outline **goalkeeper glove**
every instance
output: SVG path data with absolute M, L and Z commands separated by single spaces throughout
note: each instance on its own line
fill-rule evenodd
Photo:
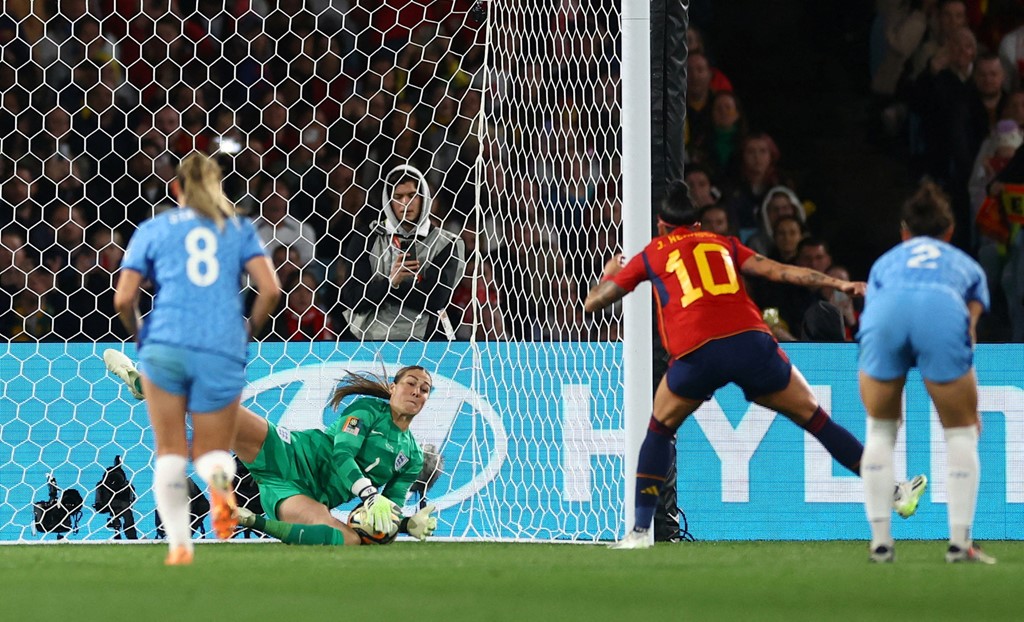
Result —
M 422 541 L 433 534 L 437 526 L 437 518 L 429 515 L 436 510 L 435 504 L 430 504 L 421 509 L 414 515 L 403 520 L 403 531 L 414 537 Z
M 392 527 L 399 517 L 397 504 L 383 496 L 372 483 L 366 477 L 360 479 L 353 485 L 352 490 L 357 492 L 366 510 L 367 527 L 372 531 L 376 532 L 393 533 Z

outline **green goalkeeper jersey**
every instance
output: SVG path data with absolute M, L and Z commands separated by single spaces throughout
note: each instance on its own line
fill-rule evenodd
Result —
M 399 429 L 393 421 L 389 402 L 371 397 L 357 399 L 343 411 L 340 417 L 325 430 L 309 430 L 293 431 L 271 425 L 265 442 L 254 462 L 247 465 L 259 487 L 268 516 L 276 517 L 276 504 L 294 494 L 305 494 L 333 508 L 355 497 L 351 489 L 356 480 L 365 476 L 388 498 L 402 505 L 412 484 L 416 481 L 423 464 L 423 454 L 411 432 Z

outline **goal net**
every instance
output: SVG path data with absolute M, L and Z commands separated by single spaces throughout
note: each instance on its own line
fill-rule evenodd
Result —
M 175 205 L 174 166 L 193 149 L 217 155 L 229 197 L 257 223 L 285 293 L 268 330 L 250 345 L 244 404 L 282 427 L 325 427 L 338 416 L 326 406 L 328 394 L 346 370 L 393 373 L 403 365 L 421 364 L 433 374 L 434 392 L 412 430 L 442 466 L 426 497 L 439 508 L 439 537 L 526 540 L 609 540 L 620 534 L 623 517 L 622 355 L 619 310 L 586 317 L 581 301 L 618 243 L 621 221 L 618 3 L 602 0 L 549 3 L 512 0 L 427 2 L 411 0 L 290 3 L 213 3 L 190 0 L 31 2 L 0 17 L 0 142 L 3 213 L 0 222 L 0 362 L 0 541 L 100 540 L 160 537 L 152 487 L 153 440 L 144 404 L 103 367 L 102 353 L 110 347 L 135 357 L 135 346 L 112 311 L 113 286 L 126 243 L 141 221 Z M 406 229 L 401 189 L 409 185 L 425 216 Z M 200 498 L 195 534 L 205 534 Z

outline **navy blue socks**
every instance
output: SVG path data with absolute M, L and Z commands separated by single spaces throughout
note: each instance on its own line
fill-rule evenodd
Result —
M 808 423 L 803 427 L 821 443 L 837 462 L 856 474 L 860 475 L 860 462 L 863 451 L 863 445 L 847 430 L 833 421 L 825 411 L 819 406 Z
M 635 529 L 644 530 L 651 528 L 660 493 L 670 466 L 674 447 L 675 430 L 670 428 L 659 422 L 652 416 L 650 420 L 647 433 L 639 454 L 636 479 L 635 506 Z

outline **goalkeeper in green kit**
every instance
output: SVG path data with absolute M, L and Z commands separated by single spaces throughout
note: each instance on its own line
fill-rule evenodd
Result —
M 408 427 L 424 406 L 432 386 L 430 374 L 421 366 L 407 366 L 397 372 L 392 383 L 371 374 L 348 373 L 334 391 L 330 403 L 336 410 L 347 396 L 359 395 L 326 430 L 313 429 L 296 431 L 280 428 L 240 405 L 238 428 L 232 448 L 259 486 L 261 502 L 267 517 L 239 509 L 239 524 L 269 534 L 288 544 L 351 545 L 373 542 L 330 514 L 331 509 L 358 497 L 364 509 L 363 528 L 372 533 L 393 533 L 395 528 L 424 541 L 436 529 L 436 518 L 430 516 L 435 507 L 429 504 L 411 517 L 400 518 L 401 505 L 421 473 L 425 456 Z M 141 398 L 132 375 L 137 374 L 130 360 L 118 351 L 108 350 L 103 355 L 109 369 L 124 380 L 137 398 Z

